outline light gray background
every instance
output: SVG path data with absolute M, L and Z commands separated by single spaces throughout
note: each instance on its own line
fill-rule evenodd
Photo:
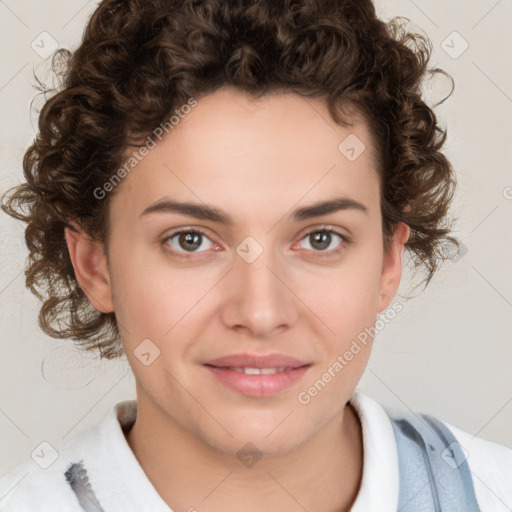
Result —
M 459 219 L 456 233 L 469 251 L 457 261 L 448 261 L 426 291 L 405 304 L 404 310 L 378 334 L 369 365 L 359 388 L 383 404 L 431 413 L 475 435 L 512 447 L 512 264 L 512 183 L 511 162 L 512 75 L 510 70 L 512 2 L 491 0 L 471 1 L 377 0 L 377 9 L 384 20 L 396 15 L 408 17 L 433 40 L 434 52 L 431 64 L 450 72 L 457 86 L 450 99 L 435 110 L 443 123 L 450 129 L 446 152 L 457 172 L 459 185 L 453 212 Z M 54 446 L 102 420 L 115 402 L 135 397 L 134 379 L 126 361 L 102 362 L 80 355 L 70 342 L 56 341 L 43 335 L 37 325 L 38 302 L 24 287 L 23 269 L 26 252 L 23 243 L 23 225 L 0 213 L 0 316 L 3 356 L 0 360 L 0 476 L 28 457 L 45 440 Z M 30 44 L 46 31 L 63 47 L 76 48 L 84 27 L 97 2 L 78 0 L 0 0 L 0 22 L 1 64 L 0 73 L 0 191 L 22 180 L 21 158 L 35 135 L 36 115 L 29 112 L 29 105 L 36 92 L 32 87 L 34 70 L 43 75 L 49 64 L 34 51 Z M 446 81 L 440 80 L 425 89 L 433 103 L 448 90 Z M 443 47 L 453 54 L 461 52 L 463 40 L 452 32 L 457 31 L 470 47 L 457 58 L 450 57 Z M 404 275 L 401 292 L 406 291 L 408 275 Z

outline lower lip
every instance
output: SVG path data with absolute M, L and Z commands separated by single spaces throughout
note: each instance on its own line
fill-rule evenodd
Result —
M 225 368 L 204 365 L 217 379 L 228 387 L 243 394 L 258 397 L 274 395 L 283 391 L 299 381 L 303 377 L 310 367 L 309 365 L 273 374 L 269 374 L 249 375 Z

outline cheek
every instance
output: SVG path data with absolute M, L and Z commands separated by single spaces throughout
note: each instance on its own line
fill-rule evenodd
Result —
M 315 280 L 307 279 L 308 284 L 301 296 L 308 297 L 305 301 L 318 316 L 323 319 L 327 325 L 345 340 L 349 338 L 375 322 L 377 314 L 381 269 L 381 261 L 377 255 L 358 253 L 350 257 L 337 268 L 324 274 L 315 276 Z
M 116 252 L 112 254 L 111 274 L 112 294 L 116 315 L 123 332 L 123 338 L 129 337 L 132 344 L 140 339 L 149 338 L 161 333 L 164 323 L 169 323 L 172 319 L 166 318 L 165 311 L 169 314 L 168 305 L 163 301 L 168 300 L 166 293 L 168 286 L 167 279 L 162 278 L 158 269 L 153 265 L 147 264 L 142 257 L 138 257 L 137 251 L 123 251 L 123 247 L 118 246 Z
M 200 310 L 199 304 L 202 298 L 215 283 L 219 279 L 210 272 L 196 268 L 181 269 L 166 262 L 161 257 L 148 264 L 148 258 L 135 250 L 122 256 L 122 247 L 117 253 L 117 258 L 112 260 L 112 267 L 116 270 L 111 274 L 114 305 L 117 318 L 124 328 L 123 334 L 130 344 L 135 344 L 146 338 L 154 339 L 157 344 L 166 343 L 174 326 L 181 327 L 196 316 Z
M 370 265 L 368 259 L 363 266 L 347 266 L 331 279 L 324 279 L 309 296 L 310 303 L 315 305 L 314 311 L 331 330 L 324 329 L 326 334 L 318 341 L 323 344 L 322 359 L 314 374 L 302 390 L 302 395 L 297 397 L 300 404 L 308 404 L 308 412 L 321 416 L 325 410 L 331 408 L 334 401 L 341 403 L 348 398 L 360 379 L 367 364 L 371 352 L 375 323 L 377 315 L 376 310 L 378 301 L 379 263 L 376 258 Z

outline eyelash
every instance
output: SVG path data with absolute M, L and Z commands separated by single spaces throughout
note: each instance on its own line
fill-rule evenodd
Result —
M 313 250 L 313 256 L 322 258 L 335 256 L 340 254 L 350 243 L 350 241 L 348 237 L 337 230 L 329 227 L 319 228 L 315 229 L 306 233 L 299 241 L 302 241 L 313 234 L 320 233 L 331 233 L 341 237 L 341 242 L 337 248 L 327 251 Z M 189 253 L 185 256 L 183 252 L 172 249 L 167 243 L 168 241 L 181 234 L 197 234 L 211 241 L 206 233 L 199 229 L 184 229 L 175 232 L 165 238 L 162 243 L 166 246 L 166 250 L 179 259 L 190 260 L 193 256 L 194 252 Z

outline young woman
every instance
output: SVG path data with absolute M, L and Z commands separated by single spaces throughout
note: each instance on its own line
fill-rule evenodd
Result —
M 47 101 L 40 115 L 40 133 L 24 158 L 26 182 L 4 200 L 4 210 L 27 223 L 26 237 L 30 253 L 26 284 L 43 299 L 41 326 L 48 335 L 71 339 L 109 359 L 126 354 L 137 382 L 137 400 L 119 402 L 102 423 L 58 447 L 58 457 L 45 469 L 25 462 L 0 481 L 0 509 L 5 512 L 36 511 L 285 511 L 508 510 L 512 509 L 512 451 L 427 416 L 392 418 L 382 406 L 355 389 L 369 358 L 377 315 L 392 307 L 401 277 L 403 250 L 409 250 L 418 269 L 425 268 L 427 285 L 442 259 L 441 245 L 454 240 L 445 224 L 455 185 L 453 169 L 441 151 L 445 136 L 419 92 L 429 59 L 429 41 L 401 30 L 399 19 L 387 24 L 377 19 L 373 5 L 367 0 L 309 1 L 103 0 L 91 18 L 79 48 L 72 55 L 61 49 L 56 55 L 68 59 L 62 89 Z

